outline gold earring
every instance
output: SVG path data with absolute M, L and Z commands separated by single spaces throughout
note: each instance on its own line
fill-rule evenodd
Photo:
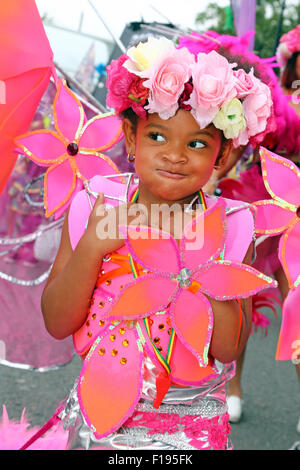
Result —
M 129 163 L 133 163 L 135 160 L 135 156 L 133 155 L 128 154 L 127 156 L 127 160 Z

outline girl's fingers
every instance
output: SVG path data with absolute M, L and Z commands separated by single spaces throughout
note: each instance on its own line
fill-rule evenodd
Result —
M 99 205 L 104 204 L 105 198 L 103 193 L 99 193 L 94 205 L 94 208 L 98 207 Z
M 94 215 L 98 216 L 102 216 L 106 215 L 107 211 L 105 207 L 105 198 L 103 193 L 99 193 L 94 205 L 93 211 Z

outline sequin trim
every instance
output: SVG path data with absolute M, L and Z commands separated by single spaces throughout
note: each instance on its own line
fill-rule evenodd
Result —
M 18 139 L 22 139 L 33 136 L 38 135 L 45 135 L 50 134 L 59 141 L 67 148 L 68 141 L 60 135 L 49 129 L 44 129 L 42 130 L 38 130 L 29 132 L 22 135 L 16 140 L 16 144 L 19 149 L 29 158 L 35 162 L 44 166 L 48 166 L 52 165 L 56 163 L 61 163 L 68 158 L 67 152 L 59 156 L 49 159 L 43 159 L 39 158 L 24 145 Z
M 55 170 L 58 167 L 59 163 L 56 165 L 54 165 L 50 167 L 47 171 L 45 175 L 44 182 L 44 202 L 46 213 L 46 217 L 49 217 L 59 209 L 67 202 L 69 201 L 71 196 L 75 189 L 76 185 L 76 175 L 72 167 L 72 183 L 67 195 L 65 199 L 62 201 L 56 206 L 53 209 L 49 210 L 48 199 L 48 177 L 50 172 Z
M 80 121 L 76 130 L 74 142 L 78 144 L 78 138 L 80 131 L 82 128 L 84 121 L 84 112 L 83 107 L 80 101 L 76 96 L 65 84 L 64 80 L 60 81 L 59 81 L 57 88 L 57 92 L 53 103 L 53 115 L 55 128 L 60 136 L 63 140 L 65 142 L 69 143 L 64 136 L 60 129 L 59 129 L 57 116 L 56 109 L 56 105 L 58 100 L 60 96 L 61 88 L 64 87 L 67 93 L 73 98 L 77 105 L 79 109 L 80 115 Z
M 264 206 L 262 205 L 269 206 L 275 206 L 280 207 L 285 210 L 286 210 L 291 213 L 291 220 L 286 225 L 272 229 L 261 229 L 256 226 L 255 229 L 258 235 L 259 234 L 274 235 L 278 235 L 280 234 L 290 226 L 292 225 L 294 220 L 298 216 L 293 216 L 293 213 L 296 212 L 296 209 L 292 210 L 288 207 L 284 207 L 283 204 L 276 200 L 272 200 L 268 199 L 270 200 L 264 200 L 253 203 L 255 207 Z
M 122 126 L 121 124 L 117 132 L 117 133 L 112 140 L 108 143 L 99 147 L 93 148 L 82 148 L 82 151 L 92 152 L 94 153 L 101 152 L 102 150 L 110 148 L 117 143 L 118 139 L 119 140 L 122 133 Z M 104 114 L 98 115 L 93 118 L 90 119 L 83 127 L 79 135 L 79 141 L 82 136 L 83 136 L 84 132 L 88 129 L 88 127 L 96 121 L 110 116 L 114 116 L 116 114 L 114 113 L 106 113 Z
M 238 262 L 234 262 L 229 260 L 214 260 L 214 261 L 203 266 L 198 272 L 201 281 L 201 272 L 209 270 L 214 265 L 221 265 L 238 267 L 241 271 L 243 270 L 255 275 L 269 285 L 261 285 L 251 290 L 247 291 L 242 294 L 237 293 L 230 295 L 217 295 L 201 286 L 200 290 L 205 294 L 217 300 L 221 300 L 222 301 L 242 298 L 246 298 L 254 295 L 264 289 L 273 287 L 276 288 L 277 286 L 277 282 L 260 272 L 248 265 L 243 264 Z
M 185 347 L 191 351 L 193 355 L 197 358 L 200 367 L 206 367 L 209 361 L 208 358 L 208 352 L 210 344 L 212 334 L 214 318 L 212 309 L 209 301 L 204 295 L 200 294 L 201 299 L 204 303 L 206 307 L 208 318 L 208 325 L 205 343 L 203 351 L 200 355 L 186 340 L 182 334 L 180 329 L 177 326 L 175 320 L 174 308 L 175 308 L 177 298 L 179 297 L 181 290 L 180 288 L 170 308 L 170 313 L 171 323 L 178 337 Z M 193 295 L 199 295 L 198 293 Z

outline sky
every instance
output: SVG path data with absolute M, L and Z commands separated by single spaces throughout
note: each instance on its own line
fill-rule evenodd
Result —
M 81 26 L 81 32 L 86 33 L 113 41 L 113 37 L 119 39 L 126 23 L 143 20 L 147 22 L 157 21 L 164 23 L 169 21 L 183 28 L 193 28 L 197 14 L 203 11 L 210 0 L 185 0 L 181 2 L 177 0 L 90 0 L 103 20 L 102 22 L 88 0 L 36 0 L 37 7 L 41 16 L 47 14 L 48 18 L 52 19 L 55 26 L 71 29 L 77 31 L 81 21 L 81 16 L 83 12 L 83 18 Z M 73 75 L 94 40 L 74 33 L 67 32 L 45 23 L 45 29 L 57 63 L 68 73 Z M 109 59 L 111 49 L 99 41 L 95 41 L 96 66 L 99 62 L 106 64 Z M 226 6 L 230 4 L 230 0 L 218 0 L 219 6 Z M 109 26 L 110 34 L 105 25 Z
M 185 0 L 181 2 L 174 0 L 90 0 L 98 11 L 103 19 L 109 26 L 115 35 L 120 36 L 126 22 L 135 21 L 140 21 L 142 17 L 144 21 L 164 21 L 168 19 L 173 23 L 185 27 L 193 27 L 196 15 L 204 10 L 210 0 Z M 90 4 L 88 0 L 35 0 L 41 15 L 45 13 L 52 17 L 58 25 L 65 25 L 72 28 L 77 28 L 80 21 L 80 16 L 83 11 L 84 17 L 82 30 L 109 37 L 109 35 Z M 218 0 L 219 6 L 226 6 L 230 4 L 230 0 Z

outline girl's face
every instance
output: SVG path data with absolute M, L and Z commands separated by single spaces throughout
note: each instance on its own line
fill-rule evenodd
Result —
M 139 119 L 136 131 L 126 118 L 123 122 L 123 129 L 128 153 L 135 156 L 135 169 L 139 179 L 140 196 L 144 196 L 149 202 L 178 202 L 187 203 L 198 190 L 207 183 L 213 171 L 217 159 L 220 155 L 222 144 L 222 132 L 211 125 L 204 129 L 201 129 L 189 111 L 179 109 L 175 116 L 166 120 L 161 119 L 157 114 L 150 114 L 147 120 Z M 226 162 L 229 152 L 223 152 L 218 161 L 218 165 L 223 166 Z

